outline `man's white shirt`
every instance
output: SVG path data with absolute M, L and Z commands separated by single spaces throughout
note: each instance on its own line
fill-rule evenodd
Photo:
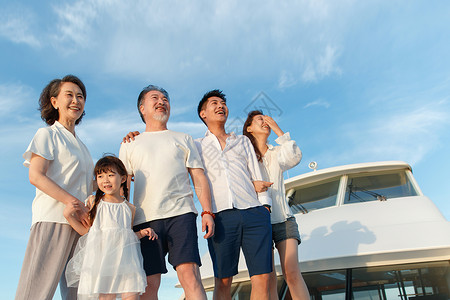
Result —
M 208 130 L 203 138 L 196 139 L 195 143 L 201 156 L 205 172 L 210 185 L 211 193 L 212 208 L 214 213 L 233 208 L 244 209 L 264 205 L 271 205 L 272 200 L 267 192 L 256 194 L 252 181 L 262 180 L 260 168 L 252 145 L 249 139 L 245 136 L 232 134 L 226 139 L 226 144 L 223 150 L 216 136 Z

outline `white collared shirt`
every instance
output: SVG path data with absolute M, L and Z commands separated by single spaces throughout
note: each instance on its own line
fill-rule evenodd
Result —
M 49 161 L 49 165 L 46 175 L 58 185 L 70 194 L 82 202 L 93 192 L 93 173 L 94 165 L 90 154 L 87 148 L 78 137 L 69 132 L 64 126 L 57 121 L 53 125 L 39 129 L 23 155 L 25 167 L 29 167 L 31 158 L 33 153 L 40 156 Z M 39 222 L 51 222 L 69 224 L 63 215 L 65 205 L 36 188 L 36 194 L 32 206 L 32 224 Z
M 252 181 L 262 180 L 262 176 L 253 147 L 249 139 L 245 136 L 232 134 L 226 139 L 226 144 L 223 150 L 217 137 L 208 130 L 203 138 L 194 140 L 200 153 L 205 169 L 205 173 L 209 181 L 211 192 L 212 208 L 214 213 L 233 208 L 244 209 L 260 206 L 266 204 L 271 206 L 272 202 L 267 192 L 256 194 Z
M 273 224 L 285 222 L 288 218 L 293 216 L 293 214 L 286 199 L 283 172 L 296 166 L 300 161 L 302 157 L 302 154 L 295 141 L 290 139 L 290 135 L 288 132 L 274 140 L 279 146 L 268 145 L 268 149 L 262 158 L 262 162 L 259 163 L 264 180 L 267 181 L 273 182 L 273 185 L 267 190 L 273 201 L 272 207 L 271 222 Z

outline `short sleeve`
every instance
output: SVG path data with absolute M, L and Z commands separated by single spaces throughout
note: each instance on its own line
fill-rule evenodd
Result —
M 129 143 L 122 143 L 120 149 L 119 154 L 119 158 L 123 163 L 127 171 L 128 175 L 133 175 L 133 170 L 132 170 L 128 156 L 128 147 Z
M 40 128 L 36 133 L 25 152 L 23 155 L 23 157 L 25 160 L 23 164 L 25 167 L 29 167 L 31 158 L 33 153 L 40 156 L 49 161 L 54 160 L 54 154 L 55 146 L 54 141 L 52 137 L 51 130 L 50 128 Z
M 187 145 L 188 151 L 186 161 L 186 167 L 191 168 L 199 168 L 204 169 L 204 168 L 199 152 L 195 143 L 194 142 L 193 138 L 189 135 L 187 135 L 186 143 Z

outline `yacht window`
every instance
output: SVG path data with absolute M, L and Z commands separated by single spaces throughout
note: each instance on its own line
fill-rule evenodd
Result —
M 315 184 L 303 186 L 295 190 L 295 194 L 289 200 L 289 204 L 294 214 L 295 213 L 306 213 L 311 211 L 328 207 L 336 205 L 336 201 L 339 184 L 339 177 L 337 177 L 324 182 L 323 181 L 319 184 Z
M 450 299 L 450 269 L 448 261 L 438 261 L 413 264 L 357 268 L 352 270 L 352 299 L 359 300 L 403 300 L 408 299 L 412 300 L 427 299 L 439 300 Z M 332 300 L 345 299 L 346 277 L 346 270 L 334 270 L 332 271 L 303 273 L 303 276 L 310 293 L 311 299 Z M 279 299 L 291 299 L 287 297 L 281 298 Z M 288 290 L 286 294 L 290 294 Z
M 413 187 L 405 171 L 397 171 L 393 172 L 380 174 L 361 174 L 349 175 L 348 178 L 345 198 L 344 200 L 344 204 L 363 202 L 379 200 L 382 201 L 394 198 L 412 196 L 417 196 L 417 193 Z

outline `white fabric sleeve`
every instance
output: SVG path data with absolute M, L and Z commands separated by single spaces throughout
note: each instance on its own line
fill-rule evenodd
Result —
M 280 167 L 283 171 L 285 171 L 294 167 L 300 163 L 302 157 L 302 153 L 300 149 L 297 145 L 295 141 L 290 139 L 290 134 L 288 132 L 283 135 L 277 138 L 275 142 L 280 145 L 277 155 L 277 159 Z
M 130 162 L 128 158 L 128 147 L 129 143 L 122 143 L 119 152 L 119 158 L 123 163 L 127 171 L 128 175 L 133 175 L 133 170 L 132 170 Z
M 55 147 L 54 142 L 52 138 L 51 131 L 47 128 L 40 128 L 36 133 L 25 152 L 23 155 L 23 157 L 25 160 L 23 164 L 25 167 L 29 167 L 31 158 L 33 153 L 40 156 L 49 161 L 54 160 L 54 153 Z
M 251 176 L 251 180 L 254 181 L 262 181 L 263 179 L 259 165 L 253 146 L 248 138 L 249 137 L 244 136 L 244 148 L 246 152 L 247 156 L 247 165 Z M 267 191 L 265 192 L 257 193 L 259 202 L 263 205 L 267 205 L 272 206 L 272 200 L 269 195 Z
M 186 167 L 189 168 L 200 168 L 204 170 L 204 167 L 199 152 L 195 143 L 194 142 L 193 138 L 189 135 L 187 135 L 186 143 L 187 149 L 185 149 L 187 155 L 186 158 Z

